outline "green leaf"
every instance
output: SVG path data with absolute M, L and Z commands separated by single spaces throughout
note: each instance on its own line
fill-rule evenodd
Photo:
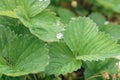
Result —
M 86 62 L 87 68 L 85 70 L 85 74 L 84 72 L 86 79 L 89 77 L 97 75 L 102 75 L 102 73 L 107 72 L 108 72 L 108 74 L 112 76 L 114 74 L 116 74 L 118 70 L 118 66 L 115 64 L 120 60 L 115 59 L 111 58 L 113 59 L 107 59 L 104 61 L 98 61 Z M 97 78 L 94 80 L 99 80 Z M 92 78 L 91 80 L 93 80 Z M 102 76 L 101 77 L 102 79 Z
M 51 59 L 50 57 L 50 63 L 47 68 L 46 72 L 49 74 L 53 74 L 58 75 L 63 74 L 70 73 L 80 68 L 82 63 L 80 62 L 82 61 L 76 60 L 74 55 L 71 51 L 66 44 L 62 43 L 58 43 L 54 42 L 56 43 L 52 43 L 49 45 L 50 53 L 49 51 L 50 55 Z
M 1 79 L 2 75 L 0 72 L 0 77 Z
M 5 16 L 0 16 L 0 25 L 7 27 L 8 27 L 17 34 L 30 34 L 29 30 L 17 19 Z
M 9 16 L 15 18 L 19 19 L 28 29 L 29 27 L 30 32 L 36 36 L 40 39 L 48 42 L 55 41 L 56 41 L 60 40 L 56 38 L 57 34 L 61 32 L 62 28 L 61 29 L 61 24 L 59 20 L 56 16 L 55 13 L 51 12 L 48 10 L 44 10 L 48 5 L 50 2 L 50 0 L 30 0 L 32 1 L 26 0 L 22 0 L 24 1 L 19 0 L 15 1 L 17 0 L 10 0 L 12 1 L 7 0 L 4 4 L 4 0 L 2 0 L 0 4 L 2 6 L 6 8 L 0 8 L 0 14 L 3 15 Z M 8 10 L 13 12 L 11 13 L 15 13 L 14 14 L 10 14 L 8 11 Z M 9 2 L 8 8 L 5 4 L 8 4 Z M 12 6 L 12 9 L 8 9 L 9 8 L 11 8 Z M 7 9 L 7 11 L 5 10 Z M 5 13 L 2 13 L 3 12 Z
M 62 80 L 60 77 L 52 75 L 48 75 L 50 76 L 45 76 L 44 80 Z
M 58 17 L 55 16 L 55 13 L 48 11 L 50 10 L 45 10 L 43 11 L 39 14 L 29 20 L 28 21 L 24 19 L 21 17 L 19 17 L 19 18 L 24 24 L 25 25 L 28 27 L 32 34 L 33 34 L 38 37 L 38 38 L 48 42 L 57 41 L 60 39 L 57 39 L 57 34 L 61 32 L 63 27 L 60 26 L 62 25 Z
M 68 25 L 66 30 L 64 34 L 64 40 L 65 42 L 72 51 L 74 54 L 76 58 L 76 59 L 81 60 L 85 60 L 83 61 L 89 60 L 87 61 L 96 60 L 94 61 L 99 60 L 104 60 L 105 58 L 109 58 L 114 57 L 120 55 L 120 47 L 116 42 L 111 36 L 104 33 L 98 31 L 98 28 L 94 22 L 88 18 L 83 17 L 79 17 Z
M 9 43 L 5 45 L 5 49 L 6 50 L 2 51 L 2 56 L 4 60 L 1 63 L 0 61 L 0 72 L 3 74 L 10 76 L 19 76 L 32 73 L 36 73 L 44 71 L 46 66 L 47 66 L 48 62 L 48 50 L 45 45 L 45 43 L 36 38 L 32 36 L 26 35 L 25 36 L 19 35 L 16 36 L 12 35 L 13 39 L 12 40 L 8 42 Z M 11 32 L 7 32 L 6 30 L 6 35 L 11 34 Z M 5 38 L 1 38 L 0 41 L 5 40 L 7 39 Z M 3 44 L 1 43 L 0 43 L 1 46 Z M 3 35 L 2 37 L 4 37 Z M 7 37 L 9 37 L 8 35 Z M 4 64 L 3 62 L 4 61 Z
M 96 0 L 96 1 L 107 9 L 112 10 L 116 12 L 120 13 L 120 0 Z
M 97 12 L 96 12 L 94 13 L 93 13 L 89 15 L 90 19 L 91 19 L 100 27 L 102 27 L 104 25 L 105 21 L 106 21 L 104 16 L 101 14 Z
M 0 16 L 0 25 L 2 25 L 8 27 L 6 26 L 13 27 L 15 26 L 15 28 L 18 23 L 18 20 L 17 19 L 4 16 Z
M 108 33 L 112 36 L 117 40 L 120 40 L 120 25 L 111 23 L 106 25 L 105 24 L 102 28 L 101 26 L 101 31 L 105 31 L 103 32 Z
M 24 77 L 23 76 L 17 77 L 11 77 L 3 75 L 1 79 L 0 80 L 24 80 Z
M 10 32 L 12 31 L 10 29 L 5 27 L 1 25 L 0 26 L 0 55 L 4 54 L 5 56 L 4 52 L 7 44 L 13 40 L 16 36 L 14 32 Z
M 11 17 L 17 18 L 16 11 L 20 11 L 21 13 L 22 14 L 27 17 L 32 17 L 38 14 L 42 11 L 49 5 L 50 1 L 51 0 L 0 0 L 0 7 L 1 5 L 0 10 L 0 15 L 10 16 Z M 21 8 L 22 9 L 19 8 L 20 6 Z
M 69 73 L 74 71 L 80 68 L 82 63 L 81 60 L 86 61 L 86 60 L 90 61 L 95 60 L 93 61 L 101 60 L 105 60 L 103 59 L 114 57 L 119 55 L 120 49 L 119 45 L 117 44 L 115 40 L 108 35 L 104 33 L 98 31 L 98 28 L 94 22 L 88 18 L 82 17 L 84 18 L 80 17 L 70 23 L 68 25 L 65 32 L 64 31 L 64 36 L 63 38 L 65 42 L 66 43 L 61 42 L 55 43 L 57 42 L 51 43 L 49 46 L 50 52 L 50 63 L 48 67 L 47 68 L 46 72 L 49 74 L 54 74 L 56 75 Z
M 66 9 L 62 8 L 57 8 L 57 12 L 61 19 L 61 22 L 65 24 L 69 23 L 71 19 L 71 18 L 75 16 L 74 13 L 73 13 L 70 11 Z

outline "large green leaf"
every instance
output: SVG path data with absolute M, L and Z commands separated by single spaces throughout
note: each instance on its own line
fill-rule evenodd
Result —
M 106 58 L 114 57 L 120 55 L 120 47 L 116 42 L 111 36 L 104 33 L 98 31 L 98 28 L 94 22 L 88 18 L 82 17 L 84 18 L 80 17 L 79 17 L 68 25 L 66 30 L 64 34 L 64 40 L 69 47 L 72 51 L 74 54 L 76 58 L 76 59 L 81 60 L 90 60 L 88 61 L 95 60 L 102 60 Z
M 49 45 L 50 53 L 49 51 L 50 55 L 50 64 L 47 68 L 46 72 L 49 74 L 53 74 L 57 75 L 61 74 L 65 74 L 69 72 L 69 73 L 74 71 L 80 68 L 82 63 L 81 61 L 77 60 L 76 60 L 74 55 L 71 51 L 66 44 L 61 42 L 62 43 L 56 43 L 56 42 Z
M 27 35 L 23 36 L 22 35 L 18 36 L 18 35 L 10 41 L 9 40 L 8 44 L 4 44 L 2 45 L 5 45 L 5 48 L 3 52 L 2 50 L 2 55 L 0 59 L 1 60 L 0 63 L 0 72 L 3 74 L 11 76 L 18 76 L 27 74 L 32 73 L 37 73 L 45 70 L 46 65 L 47 67 L 48 61 L 48 50 L 45 45 L 44 42 L 43 42 L 36 38 L 32 36 Z M 6 37 L 5 39 L 3 35 L 1 39 L 0 39 L 2 42 L 2 38 L 4 40 L 6 40 Z M 6 30 L 6 35 L 11 34 L 11 32 L 7 32 Z M 0 43 L 1 46 L 2 44 L 2 43 Z M 14 35 L 11 36 L 14 37 Z
M 60 33 L 62 29 L 61 26 L 61 24 L 59 20 L 56 16 L 55 13 L 51 12 L 48 10 L 44 10 L 48 5 L 50 2 L 50 0 L 22 0 L 24 1 L 18 0 L 6 0 L 6 3 L 5 0 L 1 0 L 1 1 L 0 5 L 6 8 L 0 8 L 0 14 L 3 15 L 9 16 L 11 17 L 18 18 L 25 26 L 29 28 L 30 32 L 36 36 L 40 39 L 48 42 L 54 41 L 58 41 L 60 39 L 57 39 L 56 35 Z M 6 4 L 8 4 L 9 2 L 9 5 L 6 6 Z M 11 5 L 12 9 L 10 7 Z M 8 9 L 9 8 L 11 9 Z
M 33 34 L 38 37 L 38 38 L 43 40 L 46 41 L 50 42 L 53 41 L 57 41 L 60 39 L 57 39 L 57 34 L 58 34 L 62 31 L 62 27 L 60 26 L 62 25 L 59 19 L 59 17 L 58 19 L 55 15 L 55 13 L 49 11 L 49 10 L 45 10 L 43 11 L 39 14 L 35 16 L 29 20 L 25 20 L 22 16 L 21 18 L 21 13 L 20 15 L 18 11 L 18 13 L 20 17 L 19 18 L 24 24 L 25 25 L 28 27 L 32 34 Z
M 0 0 L 0 7 L 1 5 L 0 10 L 0 15 L 4 15 L 12 17 L 17 18 L 16 11 L 19 11 L 20 9 L 21 14 L 22 14 L 26 17 L 32 17 L 38 14 L 42 11 L 49 5 L 50 1 L 51 0 Z
M 100 60 L 104 60 L 105 58 L 109 58 L 114 57 L 120 55 L 120 48 L 119 46 L 114 39 L 110 36 L 104 33 L 98 31 L 98 28 L 94 22 L 88 18 L 82 17 L 84 18 L 80 17 L 78 18 L 72 22 L 68 24 L 68 25 L 65 32 L 64 33 L 63 40 L 64 38 L 65 43 L 62 42 L 56 43 L 55 42 L 50 44 L 49 46 L 50 52 L 50 63 L 48 67 L 47 68 L 46 72 L 49 74 L 53 74 L 57 75 L 62 74 L 69 73 L 78 69 L 81 67 L 81 60 L 86 61 L 86 60 L 90 61 L 94 60 L 95 61 Z

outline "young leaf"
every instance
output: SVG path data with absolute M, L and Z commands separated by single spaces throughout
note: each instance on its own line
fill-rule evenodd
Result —
M 10 16 L 11 17 L 17 18 L 16 11 L 19 11 L 19 9 L 22 15 L 23 13 L 23 15 L 28 17 L 32 17 L 38 14 L 42 11 L 49 5 L 50 1 L 51 0 L 0 0 L 0 7 L 1 5 L 0 10 L 0 15 Z M 18 8 L 20 7 L 23 9 Z
M 72 51 L 74 54 L 76 58 L 76 59 L 81 60 L 90 60 L 88 61 L 95 60 L 104 60 L 106 58 L 114 57 L 120 55 L 120 47 L 112 37 L 104 33 L 98 31 L 98 28 L 94 22 L 88 18 L 82 17 L 84 18 L 80 17 L 79 17 L 68 25 L 66 30 L 64 34 L 64 40 L 69 47 Z
M 6 46 L 4 51 L 2 51 L 2 56 L 5 61 L 0 62 L 0 72 L 3 74 L 10 76 L 19 76 L 31 73 L 37 73 L 45 70 L 46 65 L 47 67 L 48 61 L 48 50 L 45 45 L 44 42 L 43 42 L 36 38 L 32 36 L 27 35 L 23 36 L 22 35 L 18 36 L 18 34 L 16 37 L 5 45 Z M 2 38 L 5 36 L 2 36 L 0 40 L 6 40 L 6 38 Z M 7 35 L 12 33 L 10 33 L 10 32 L 6 32 Z M 1 46 L 3 44 L 1 43 L 0 43 Z M 11 36 L 14 37 L 14 35 Z M 8 35 L 7 37 L 9 37 Z
M 47 67 L 46 73 L 47 72 L 49 74 L 53 74 L 57 75 L 69 73 L 74 71 L 80 68 L 82 63 L 80 60 L 76 60 L 74 55 L 71 51 L 66 44 L 61 42 L 62 43 L 58 43 L 54 42 L 56 43 L 52 43 L 49 45 L 50 53 L 49 51 L 50 55 L 51 59 L 50 57 L 50 63 Z

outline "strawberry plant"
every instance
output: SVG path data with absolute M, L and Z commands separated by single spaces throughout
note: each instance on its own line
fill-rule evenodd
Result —
M 80 16 L 78 10 L 86 11 L 87 12 L 81 13 L 84 15 L 88 12 L 82 7 L 78 8 L 76 2 L 72 3 L 73 8 L 69 9 L 64 8 L 59 6 L 66 3 L 66 2 L 70 3 L 72 1 L 62 0 L 64 1 L 42 0 L 0 0 L 0 80 L 103 80 L 111 79 L 115 80 L 119 79 L 119 66 L 117 65 L 119 61 L 116 57 L 120 56 L 119 33 L 120 28 L 119 24 L 112 23 L 110 24 L 104 24 L 106 20 L 104 16 L 97 12 L 92 13 L 85 16 Z M 113 8 L 111 9 L 119 12 Z M 97 0 L 94 1 L 100 2 Z M 103 0 L 99 3 L 102 3 Z

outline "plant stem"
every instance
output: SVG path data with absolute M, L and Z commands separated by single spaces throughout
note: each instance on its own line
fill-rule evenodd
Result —
M 24 80 L 27 80 L 27 76 L 25 74 Z
M 33 75 L 34 79 L 37 80 L 37 77 L 34 73 Z
M 90 77 L 85 80 L 90 80 L 94 78 L 102 76 L 103 75 L 94 75 Z

